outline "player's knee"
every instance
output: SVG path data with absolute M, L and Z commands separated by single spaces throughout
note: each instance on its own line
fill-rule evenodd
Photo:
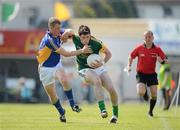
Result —
M 56 102 L 58 99 L 57 95 L 53 93 L 49 94 L 48 95 L 51 102 L 52 103 Z
M 110 88 L 109 90 L 108 88 L 108 92 L 112 95 L 117 96 L 117 94 L 114 88 Z
M 95 78 L 93 81 L 94 85 L 97 86 L 101 86 L 102 84 L 100 78 Z
M 157 98 L 157 93 L 151 93 L 151 98 L 153 99 Z
M 157 97 L 157 91 L 151 91 L 152 98 L 153 97 Z
M 60 82 L 63 84 L 68 84 L 67 77 L 66 76 L 62 76 L 61 78 L 60 76 Z
M 141 89 L 139 89 L 137 93 L 139 94 L 137 95 L 144 96 L 145 92 Z

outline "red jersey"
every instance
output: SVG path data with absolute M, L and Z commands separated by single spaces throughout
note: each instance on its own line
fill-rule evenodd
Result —
M 163 60 L 167 57 L 166 56 L 162 50 L 161 49 L 161 48 L 153 44 L 151 48 L 149 49 L 147 48 L 145 44 L 140 44 L 142 45 L 137 46 L 131 53 L 130 55 L 133 60 L 134 58 L 138 57 L 138 59 L 136 71 L 139 72 L 147 74 L 151 74 L 155 73 L 156 62 L 157 60 L 157 56 L 161 57 L 162 61 Z

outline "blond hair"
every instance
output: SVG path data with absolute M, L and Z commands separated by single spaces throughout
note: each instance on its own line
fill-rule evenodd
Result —
M 49 29 L 53 28 L 56 24 L 60 24 L 59 25 L 61 24 L 60 20 L 54 17 L 50 17 L 48 21 L 48 27 Z

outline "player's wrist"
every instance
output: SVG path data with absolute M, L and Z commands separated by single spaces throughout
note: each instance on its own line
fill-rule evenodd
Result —
M 82 49 L 80 50 L 81 54 L 84 53 L 84 50 Z
M 165 64 L 165 60 L 164 59 L 161 63 L 161 64 Z

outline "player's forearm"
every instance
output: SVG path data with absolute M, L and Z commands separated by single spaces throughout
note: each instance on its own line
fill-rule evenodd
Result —
M 133 62 L 133 60 L 130 55 L 128 58 L 128 66 L 130 67 L 132 64 Z
M 105 55 L 104 59 L 104 63 L 107 63 L 110 59 L 112 56 L 112 55 L 113 54 L 109 53 Z
M 78 55 L 83 53 L 83 50 L 81 49 L 74 51 L 67 51 L 63 56 L 67 57 L 74 56 Z

